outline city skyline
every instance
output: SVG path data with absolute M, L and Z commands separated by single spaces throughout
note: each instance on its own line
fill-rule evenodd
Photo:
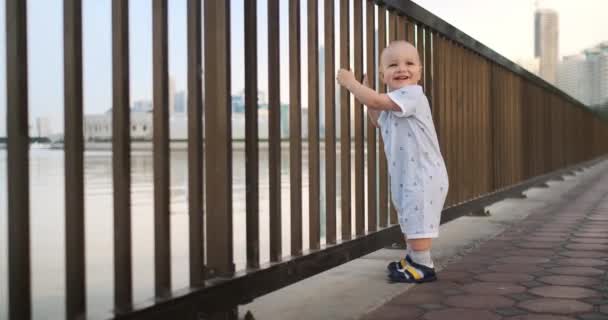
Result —
M 442 0 L 415 0 L 416 3 L 513 61 L 533 56 L 533 40 L 534 0 L 514 0 L 504 3 L 500 1 L 474 0 L 447 1 Z M 28 0 L 29 101 L 30 123 L 34 123 L 37 117 L 50 117 L 53 128 L 62 128 L 63 96 L 62 2 L 58 0 Z M 111 103 L 111 1 L 85 1 L 83 3 L 83 67 L 84 113 L 102 113 Z M 574 4 L 564 0 L 550 0 L 540 5 L 554 8 L 559 14 L 560 42 L 559 57 L 575 53 L 587 47 L 591 47 L 608 38 L 608 22 L 597 17 L 608 10 L 608 3 L 598 0 L 582 0 Z M 149 0 L 131 0 L 130 5 L 131 101 L 151 98 L 152 82 L 152 65 L 151 6 Z M 171 0 L 169 4 L 169 73 L 175 75 L 176 91 L 184 90 L 186 83 L 186 0 Z M 231 0 L 232 93 L 236 92 L 245 86 L 242 72 L 244 68 L 243 35 L 243 0 Z M 258 5 L 258 78 L 260 90 L 267 91 L 267 34 L 265 0 L 259 0 Z M 280 3 L 280 34 L 281 66 L 288 65 L 287 6 Z M 6 88 L 6 63 L 0 63 L 0 136 L 5 136 Z M 281 102 L 288 102 L 288 68 L 281 67 Z M 301 51 L 307 52 L 306 19 L 301 19 Z M 6 62 L 6 32 L 0 32 L 0 59 Z M 307 93 L 306 72 L 302 72 L 302 104 L 306 105 Z M 323 19 L 319 19 L 319 46 L 323 45 Z M 0 6 L 0 25 L 5 26 L 5 4 Z M 302 71 L 307 69 L 307 56 L 302 54 Z M 301 11 L 302 17 L 306 16 L 306 3 L 302 3 Z M 323 17 L 323 6 L 319 5 L 319 17 Z M 336 32 L 336 43 L 340 33 Z

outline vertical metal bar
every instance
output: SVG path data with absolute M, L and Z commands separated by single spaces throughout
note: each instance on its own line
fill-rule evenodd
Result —
M 419 55 L 420 59 L 420 63 L 422 70 L 421 75 L 421 79 L 419 84 L 423 87 L 423 89 L 427 96 L 429 94 L 426 88 L 425 71 L 426 73 L 426 61 L 424 45 L 424 31 L 422 25 L 418 24 L 416 27 L 417 30 L 416 35 L 416 45 Z M 432 110 L 432 104 L 431 107 Z
M 399 25 L 398 21 L 398 17 L 395 12 L 389 12 L 389 28 L 388 32 L 389 38 L 389 46 L 392 41 L 399 40 L 404 40 L 405 33 L 400 34 L 399 30 L 403 30 Z M 391 202 L 391 198 L 389 195 L 390 190 L 386 187 L 386 194 L 387 201 L 389 205 L 389 212 L 390 217 L 389 222 L 392 225 L 397 223 L 397 214 L 395 209 Z M 386 158 L 384 157 L 381 162 L 385 165 L 380 170 L 388 170 L 386 163 Z M 388 176 L 387 178 L 387 184 L 389 183 Z
M 340 141 L 341 155 L 341 221 L 342 227 L 341 231 L 343 240 L 351 239 L 351 181 L 350 176 L 351 172 L 350 153 L 350 96 L 348 91 L 344 87 L 340 87 L 340 100 L 341 114 L 340 127 L 341 133 Z M 340 0 L 340 67 L 346 69 L 350 69 L 349 46 L 350 48 L 349 33 L 349 0 Z
M 8 210 L 8 319 L 31 319 L 31 285 L 30 240 L 29 169 L 28 97 L 27 33 L 27 2 L 20 0 L 6 0 L 6 84 L 7 106 L 6 120 L 7 136 L 7 186 Z
M 406 17 L 401 15 L 397 12 L 392 12 L 394 17 L 394 22 L 396 30 L 395 33 L 395 40 L 407 40 L 406 33 Z
M 367 159 L 368 181 L 368 231 L 377 231 L 377 212 L 376 208 L 377 204 L 376 176 L 376 128 L 368 118 L 367 133 Z M 372 89 L 376 89 L 375 48 L 375 6 L 372 1 L 366 0 L 366 71 L 368 84 Z
M 380 227 L 388 227 L 388 204 L 389 200 L 388 193 L 387 162 L 384 150 L 384 145 L 381 134 L 379 137 L 379 155 L 378 159 L 379 165 L 379 177 L 378 181 L 379 185 L 379 223 Z M 387 45 L 387 32 L 386 27 L 387 21 L 386 16 L 388 11 L 383 7 L 379 7 L 378 12 L 378 55 L 379 53 L 378 62 L 381 69 L 381 56 L 382 52 Z M 380 80 L 378 91 L 381 92 L 386 92 L 386 87 Z
M 400 39 L 399 36 L 398 28 L 397 23 L 397 17 L 396 13 L 392 11 L 388 11 L 388 42 L 389 44 L 394 41 L 398 39 Z
M 364 169 L 364 133 L 363 129 L 364 121 L 363 107 L 359 101 L 355 99 L 354 113 L 355 131 L 355 194 L 355 229 L 356 235 L 362 235 L 365 230 L 365 222 Z M 362 0 L 355 0 L 353 9 L 354 21 L 354 71 L 356 79 L 361 81 L 363 76 L 363 25 Z
M 82 103 L 83 99 L 82 86 L 82 5 L 80 0 L 66 0 L 64 4 L 64 85 L 65 117 L 64 121 L 65 143 L 65 189 L 66 229 L 65 233 L 66 249 L 66 319 L 73 319 L 84 316 L 86 312 L 85 265 L 84 202 L 84 193 L 83 154 L 84 148 L 82 124 L 83 120 Z
M 201 40 L 202 32 L 201 0 L 188 0 L 187 27 L 187 34 L 188 84 L 188 173 L 189 227 L 190 287 L 204 286 L 204 224 L 203 213 L 203 141 L 202 132 L 203 128 L 202 119 L 202 48 Z
M 424 34 L 424 41 L 425 61 L 424 70 L 423 68 L 424 76 L 424 81 L 425 91 L 432 108 L 434 108 L 433 85 L 433 74 L 435 63 L 433 59 L 433 53 L 434 47 L 431 30 L 425 27 Z M 436 122 L 437 125 L 440 122 Z
M 309 105 L 308 122 L 309 183 L 309 240 L 311 249 L 318 249 L 320 245 L 320 185 L 319 142 L 319 92 L 318 51 L 318 0 L 308 0 L 308 66 L 309 70 L 308 75 L 308 101 Z
M 268 55 L 269 115 L 269 169 L 270 217 L 270 258 L 272 262 L 279 261 L 281 257 L 282 248 L 281 229 L 281 203 L 280 162 L 280 60 L 279 56 L 280 52 L 279 47 L 279 0 L 269 0 L 268 5 Z
M 300 0 L 289 0 L 289 49 L 290 61 L 289 65 L 290 81 L 290 106 L 289 110 L 290 132 L 290 172 L 291 204 L 291 255 L 299 255 L 302 251 L 302 154 L 301 121 L 301 61 L 300 52 L 301 48 L 300 43 Z
M 324 34 L 325 46 L 325 144 L 326 200 L 326 243 L 331 244 L 336 243 L 336 138 L 335 91 L 335 59 L 334 55 L 335 49 L 335 41 L 334 0 L 325 0 L 325 8 L 324 12 L 325 26 Z
M 245 56 L 245 116 L 246 120 L 245 127 L 246 135 L 245 139 L 246 149 L 246 213 L 247 265 L 250 268 L 258 268 L 260 263 L 259 252 L 259 190 L 258 117 L 257 42 L 257 0 L 251 0 L 244 3 L 245 15 L 244 31 L 245 35 L 245 46 L 247 54 Z
M 128 31 L 129 23 L 129 1 L 112 0 L 112 24 L 113 84 L 112 133 L 113 141 L 112 145 L 113 165 L 114 229 L 114 309 L 119 313 L 131 309 L 132 303 L 131 238 L 131 193 L 130 136 L 129 53 L 129 35 Z
M 214 187 L 206 187 L 206 221 L 207 233 L 215 235 L 206 239 L 207 246 L 207 267 L 209 276 L 224 275 L 231 275 L 234 271 L 233 259 L 232 226 L 232 171 L 231 134 L 230 75 L 229 3 L 212 0 L 206 0 L 204 10 L 204 61 L 205 79 L 204 83 L 205 105 L 205 137 L 209 137 L 205 142 L 205 185 Z
M 154 160 L 154 206 L 155 226 L 154 230 L 155 238 L 155 297 L 165 297 L 169 295 L 171 290 L 170 237 L 170 210 L 169 203 L 170 199 L 169 156 L 169 126 L 168 69 L 167 0 L 153 0 L 153 7 L 153 104 L 153 136 L 154 142 L 153 146 Z
M 404 17 L 405 31 L 405 40 L 409 42 L 413 45 L 415 44 L 416 37 L 415 30 L 415 22 L 412 21 Z

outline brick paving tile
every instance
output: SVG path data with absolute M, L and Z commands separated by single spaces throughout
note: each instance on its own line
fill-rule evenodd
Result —
M 594 309 L 592 305 L 575 300 L 567 299 L 561 299 L 541 298 L 531 300 L 523 301 L 518 304 L 518 307 L 534 312 L 545 313 L 568 314 L 574 314 L 584 312 L 588 312 Z
M 589 313 L 587 314 L 583 314 L 578 316 L 579 319 L 584 320 L 607 320 L 608 318 L 606 315 L 598 313 Z
M 569 286 L 543 286 L 530 289 L 529 291 L 534 294 L 544 297 L 549 298 L 565 298 L 576 299 L 599 296 L 599 293 L 593 290 L 588 289 L 579 287 Z
M 430 320 L 473 320 L 471 319 L 480 320 L 500 320 L 501 317 L 489 311 L 485 310 L 481 310 L 458 308 L 450 308 L 445 310 L 433 311 L 425 314 L 423 319 Z
M 513 283 L 530 281 L 534 278 L 531 276 L 526 274 L 510 273 L 501 273 L 495 272 L 497 273 L 486 273 L 476 276 L 476 279 L 483 281 L 492 282 L 515 282 Z
M 546 236 L 542 237 L 536 236 L 532 236 L 521 239 L 522 241 L 531 242 L 548 242 L 552 243 L 556 242 L 560 243 L 565 241 L 567 237 L 565 236 L 561 237 L 557 237 L 553 236 L 554 237 Z
M 466 280 L 473 277 L 472 276 L 473 274 L 463 271 L 457 271 L 445 270 L 447 271 L 442 271 L 439 276 L 441 281 L 450 280 L 458 280 L 458 281 L 462 280 Z
M 516 246 L 523 248 L 534 249 L 544 249 L 555 248 L 557 245 L 553 243 L 541 242 L 529 242 L 525 243 L 520 243 Z
M 502 296 L 492 295 L 462 295 L 458 296 L 451 296 L 444 300 L 444 304 L 454 307 L 472 308 L 479 309 L 493 309 L 503 307 L 509 307 L 514 305 L 515 301 Z
M 597 244 L 608 244 L 608 238 L 581 238 L 575 237 L 570 240 L 576 243 L 580 243 Z M 608 226 L 606 229 L 608 230 Z
M 559 316 L 548 314 L 529 314 L 527 315 L 523 315 L 505 318 L 503 319 L 506 320 L 574 320 L 576 319 L 571 317 L 565 316 Z
M 608 264 L 608 262 L 601 260 L 597 259 L 585 258 L 569 258 L 567 259 L 559 259 L 555 261 L 556 264 L 566 266 L 577 266 L 588 267 L 603 266 Z
M 528 288 L 533 288 L 545 285 L 546 284 L 536 281 L 527 281 L 529 282 L 525 282 L 519 283 L 522 285 Z
M 529 265 L 509 264 L 501 264 L 499 265 L 494 265 L 489 267 L 489 269 L 496 272 L 519 273 L 524 273 L 528 274 L 542 270 L 543 269 L 537 266 L 528 264 Z
M 597 238 L 608 238 L 608 234 L 604 232 L 578 232 L 573 234 L 576 237 Z
M 575 258 L 595 258 L 600 257 L 604 254 L 603 253 L 595 251 L 574 251 L 566 250 L 568 251 L 564 251 L 557 253 L 560 255 Z
M 556 275 L 554 276 L 549 276 L 539 277 L 538 281 L 553 285 L 572 286 L 590 286 L 598 283 L 599 281 L 598 279 L 589 277 L 574 276 L 560 275 Z
M 598 244 L 574 243 L 576 244 L 570 244 L 566 245 L 566 248 L 574 250 L 585 250 L 604 251 L 608 251 L 608 245 Z
M 604 274 L 604 271 L 601 270 L 596 268 L 588 267 L 558 267 L 554 268 L 551 268 L 547 270 L 549 271 L 556 274 L 568 275 L 587 276 L 598 276 Z
M 498 259 L 499 264 L 500 263 L 509 264 L 539 264 L 549 262 L 550 260 L 546 258 L 538 258 L 526 256 L 510 256 L 504 258 Z
M 502 252 L 496 255 L 502 256 L 509 255 L 529 256 L 534 257 L 550 257 L 555 255 L 555 251 L 553 250 L 541 249 L 518 249 L 510 251 Z
M 509 283 L 493 282 L 480 282 L 463 286 L 463 290 L 475 294 L 494 294 L 503 295 L 515 293 L 520 293 L 526 291 L 525 287 L 518 285 Z

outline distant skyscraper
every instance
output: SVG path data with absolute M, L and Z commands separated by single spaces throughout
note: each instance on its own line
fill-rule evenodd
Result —
M 169 93 L 168 91 L 169 97 L 169 113 L 172 114 L 176 113 L 175 104 L 175 82 L 172 76 L 169 79 L 169 89 L 168 87 Z
M 37 137 L 49 137 L 52 133 L 51 125 L 51 121 L 50 118 L 46 117 L 40 117 L 36 119 L 36 129 Z
M 608 40 L 591 48 L 584 49 L 581 54 L 573 55 L 564 57 L 558 68 L 558 75 L 557 84 L 559 88 L 565 91 L 585 104 L 592 106 L 608 103 Z
M 185 113 L 186 111 L 186 92 L 184 91 L 180 91 L 175 94 L 174 100 L 175 108 L 174 106 L 175 112 L 176 113 Z
M 562 62 L 558 65 L 557 80 L 557 86 L 567 93 L 585 104 L 590 104 L 591 92 L 591 81 L 590 64 L 586 59 L 584 54 L 575 54 L 577 55 L 564 56 Z
M 539 58 L 540 61 L 539 72 L 540 77 L 551 83 L 555 83 L 557 70 L 558 56 L 558 37 L 559 33 L 558 28 L 558 15 L 556 11 L 549 9 L 537 9 L 535 13 L 535 57 Z

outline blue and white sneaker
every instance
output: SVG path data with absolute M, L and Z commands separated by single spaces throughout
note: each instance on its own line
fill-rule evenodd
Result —
M 437 279 L 436 273 L 434 269 L 414 262 L 407 255 L 406 258 L 398 262 L 394 262 L 388 265 L 389 272 L 388 277 L 392 282 L 413 283 L 420 283 L 436 281 Z
M 405 258 L 401 259 L 402 260 L 390 262 L 387 266 L 387 270 L 390 272 L 395 271 L 400 269 L 404 269 L 407 264 L 409 264 L 413 263 L 413 262 L 409 255 L 406 255 Z

